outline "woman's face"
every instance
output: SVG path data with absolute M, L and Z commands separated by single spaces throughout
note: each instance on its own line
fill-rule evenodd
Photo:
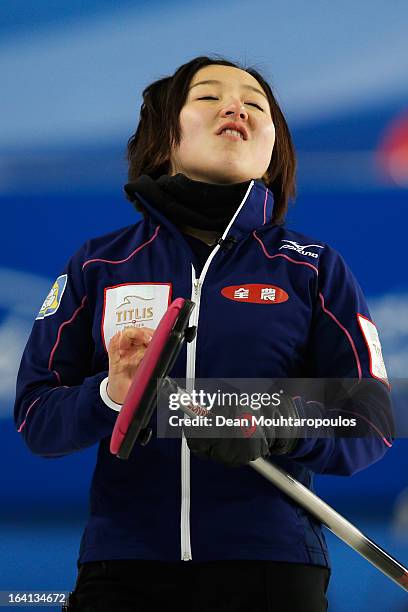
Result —
M 192 79 L 186 101 L 180 113 L 181 139 L 178 147 L 172 147 L 170 160 L 171 166 L 170 175 L 181 173 L 194 180 L 223 184 L 261 178 L 269 166 L 275 140 L 275 131 L 268 100 L 261 86 L 253 76 L 243 70 L 233 67 L 218 65 L 209 65 L 199 70 Z M 239 131 L 241 135 L 220 131 L 228 124 Z

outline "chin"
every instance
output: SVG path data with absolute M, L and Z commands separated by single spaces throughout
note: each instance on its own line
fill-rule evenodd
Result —
M 247 181 L 253 178 L 249 171 L 241 168 L 233 167 L 228 167 L 228 162 L 220 160 L 217 166 L 213 166 L 214 160 L 211 167 L 197 168 L 185 168 L 177 171 L 182 173 L 190 179 L 203 182 L 222 185 L 224 184 L 239 183 Z
M 222 171 L 221 173 L 219 168 L 212 172 L 208 172 L 207 175 L 206 182 L 210 182 L 216 184 L 224 184 L 239 183 L 247 181 L 253 179 L 252 175 L 247 172 L 239 171 Z

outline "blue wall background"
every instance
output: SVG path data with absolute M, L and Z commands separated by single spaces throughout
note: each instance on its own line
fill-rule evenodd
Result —
M 86 516 L 88 488 L 95 459 L 95 448 L 57 460 L 43 459 L 30 455 L 16 432 L 11 418 L 16 371 L 32 322 L 47 292 L 67 259 L 86 239 L 134 222 L 138 216 L 121 192 L 126 177 L 125 142 L 136 126 L 143 87 L 152 80 L 173 72 L 178 65 L 196 55 L 218 53 L 260 68 L 271 80 L 291 127 L 299 159 L 299 198 L 290 211 L 287 225 L 330 243 L 342 253 L 363 287 L 379 330 L 390 377 L 406 378 L 408 359 L 408 277 L 406 269 L 406 229 L 408 222 L 408 140 L 404 125 L 408 104 L 408 45 L 406 39 L 407 3 L 378 1 L 315 3 L 268 1 L 208 3 L 123 2 L 71 2 L 66 7 L 44 0 L 33 4 L 6 0 L 0 7 L 0 69 L 3 84 L 0 105 L 0 202 L 3 223 L 0 271 L 0 445 L 3 461 L 0 492 L 0 590 L 29 588 L 70 589 L 73 584 L 79 539 Z M 399 439 L 381 462 L 350 478 L 317 477 L 316 492 L 398 558 L 408 561 L 407 439 Z M 331 610 L 407 610 L 404 594 L 356 554 L 328 534 L 334 569 L 330 590 Z

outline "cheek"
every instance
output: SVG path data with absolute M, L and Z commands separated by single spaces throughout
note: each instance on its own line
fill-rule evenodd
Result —
M 275 140 L 275 128 L 273 123 L 264 126 L 261 133 L 262 135 L 262 139 L 263 145 L 267 148 L 271 155 L 274 146 Z
M 192 108 L 185 107 L 182 111 L 180 115 L 181 137 L 181 144 L 192 144 L 200 133 L 203 128 L 204 122 L 202 115 L 196 112 Z

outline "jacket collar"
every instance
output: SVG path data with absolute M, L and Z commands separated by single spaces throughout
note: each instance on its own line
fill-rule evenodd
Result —
M 244 197 L 231 220 L 223 233 L 222 238 L 233 236 L 237 241 L 245 237 L 254 230 L 271 223 L 273 207 L 273 197 L 272 193 L 264 184 L 261 180 L 252 180 Z M 136 191 L 132 194 L 142 205 L 151 217 L 155 219 L 162 225 L 166 227 L 170 232 L 179 234 L 179 230 L 165 216 L 146 200 L 146 198 Z
M 246 194 L 242 202 L 231 221 L 227 230 L 238 239 L 267 224 L 271 224 L 273 205 L 273 196 L 271 191 L 259 180 L 253 180 L 250 185 Z

